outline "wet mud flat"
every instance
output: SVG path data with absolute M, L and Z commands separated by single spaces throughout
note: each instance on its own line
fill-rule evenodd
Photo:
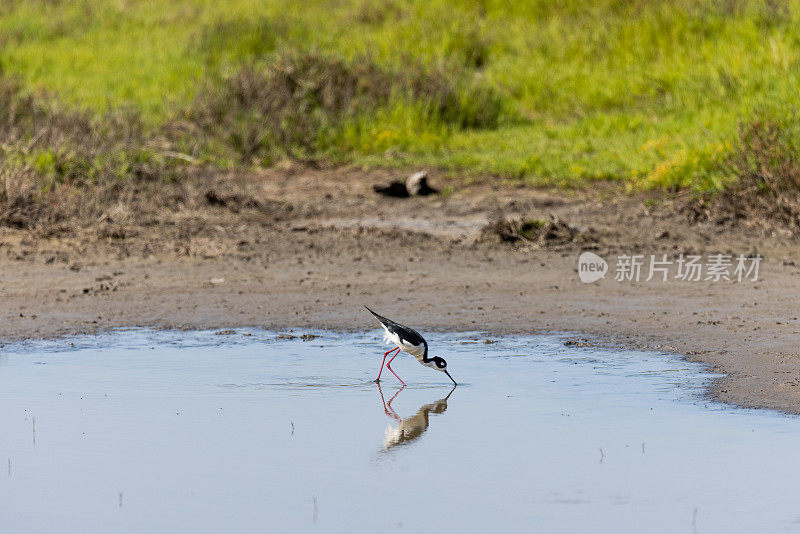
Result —
M 344 334 L 322 331 L 271 332 L 252 329 L 199 332 L 170 332 L 135 329 L 79 338 L 7 344 L 0 354 L 0 458 L 7 467 L 0 477 L 0 520 L 17 532 L 81 531 L 92 532 L 279 530 L 413 529 L 419 531 L 536 527 L 551 532 L 620 532 L 742 529 L 799 530 L 800 518 L 795 505 L 800 471 L 791 460 L 800 443 L 796 418 L 766 411 L 742 410 L 708 400 L 705 392 L 713 376 L 703 367 L 664 353 L 599 349 L 565 344 L 559 336 L 489 337 L 477 334 L 438 334 L 429 337 L 433 353 L 444 357 L 459 386 L 454 389 L 445 375 L 423 367 L 404 354 L 392 366 L 409 385 L 403 389 L 391 374 L 374 384 L 383 347 L 379 332 Z

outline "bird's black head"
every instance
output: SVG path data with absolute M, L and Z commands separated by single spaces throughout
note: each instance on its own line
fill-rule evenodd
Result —
M 447 362 L 443 358 L 439 357 L 432 357 L 426 365 L 430 366 L 430 367 L 443 372 L 447 375 L 456 386 L 457 384 L 447 370 Z

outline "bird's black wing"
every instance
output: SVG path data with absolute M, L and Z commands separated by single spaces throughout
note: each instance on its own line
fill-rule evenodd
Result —
M 363 306 L 371 313 L 391 332 L 397 335 L 401 340 L 406 341 L 415 346 L 424 345 L 426 355 L 427 357 L 427 343 L 423 337 L 418 332 L 413 329 L 395 322 L 376 313 L 366 306 Z

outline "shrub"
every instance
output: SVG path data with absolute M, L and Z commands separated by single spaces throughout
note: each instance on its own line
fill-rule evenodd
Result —
M 412 65 L 402 70 L 389 70 L 366 58 L 349 61 L 324 54 L 290 52 L 277 55 L 264 69 L 249 64 L 220 83 L 208 83 L 187 114 L 190 138 L 202 136 L 217 140 L 237 153 L 242 160 L 266 163 L 278 152 L 300 157 L 319 156 L 350 125 L 360 118 L 399 103 L 420 114 L 423 122 L 446 125 L 456 128 L 492 128 L 497 126 L 502 102 L 493 90 L 468 81 L 463 73 L 452 73 L 442 69 L 427 69 L 419 65 Z
M 24 226 L 56 221 L 60 205 L 68 201 L 62 193 L 71 187 L 94 188 L 97 198 L 107 194 L 111 200 L 118 189 L 115 184 L 125 181 L 153 181 L 174 178 L 179 172 L 178 159 L 174 158 L 165 139 L 145 134 L 146 130 L 136 114 L 119 110 L 95 119 L 87 113 L 61 111 L 44 104 L 32 95 L 21 91 L 17 85 L 5 79 L 0 79 L 0 161 L 0 223 Z M 91 211 L 92 206 L 76 205 L 68 209 Z
M 750 225 L 766 227 L 779 226 L 793 230 L 800 230 L 800 120 L 790 117 L 779 120 L 771 119 L 759 119 L 739 126 L 739 139 L 732 153 L 722 167 L 729 178 L 720 192 L 690 201 L 689 209 L 693 216 L 699 219 L 711 219 L 718 222 L 743 221 Z

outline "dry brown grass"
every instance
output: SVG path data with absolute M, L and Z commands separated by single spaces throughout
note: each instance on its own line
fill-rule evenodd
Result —
M 731 183 L 718 194 L 691 200 L 688 206 L 689 215 L 696 220 L 709 220 L 720 224 L 728 223 L 767 228 L 782 228 L 794 232 L 800 231 L 800 148 L 796 131 L 798 124 L 794 121 L 782 121 L 758 120 L 740 127 L 738 145 L 725 166 L 726 172 L 733 177 Z
M 22 90 L 12 82 L 0 78 L 0 158 L 0 224 L 46 232 L 71 218 L 98 218 L 110 205 L 129 200 L 140 190 L 143 183 L 161 183 L 175 180 L 182 172 L 180 155 L 170 150 L 171 145 L 164 136 L 151 134 L 134 113 L 123 111 L 112 112 L 98 118 L 85 113 L 61 110 Z
M 369 63 L 349 65 L 341 60 L 328 59 L 317 55 L 281 56 L 266 71 L 249 66 L 243 67 L 220 86 L 211 85 L 206 88 L 188 117 L 201 132 L 221 139 L 241 155 L 243 160 L 249 160 L 254 156 L 270 152 L 276 147 L 298 148 L 310 151 L 316 147 L 320 134 L 339 120 L 359 109 L 371 109 L 388 99 L 390 92 L 389 78 Z
M 183 121 L 177 123 L 185 132 L 185 138 L 202 140 L 232 149 L 242 161 L 259 164 L 270 163 L 279 155 L 304 158 L 317 156 L 337 144 L 337 137 L 346 125 L 387 105 L 394 99 L 415 102 L 428 115 L 423 119 L 465 128 L 493 127 L 497 125 L 501 110 L 500 100 L 491 89 L 465 84 L 465 74 L 444 69 L 430 69 L 412 63 L 399 72 L 380 67 L 368 58 L 351 61 L 318 53 L 287 52 L 276 56 L 267 67 L 246 66 L 220 83 L 207 84 Z

